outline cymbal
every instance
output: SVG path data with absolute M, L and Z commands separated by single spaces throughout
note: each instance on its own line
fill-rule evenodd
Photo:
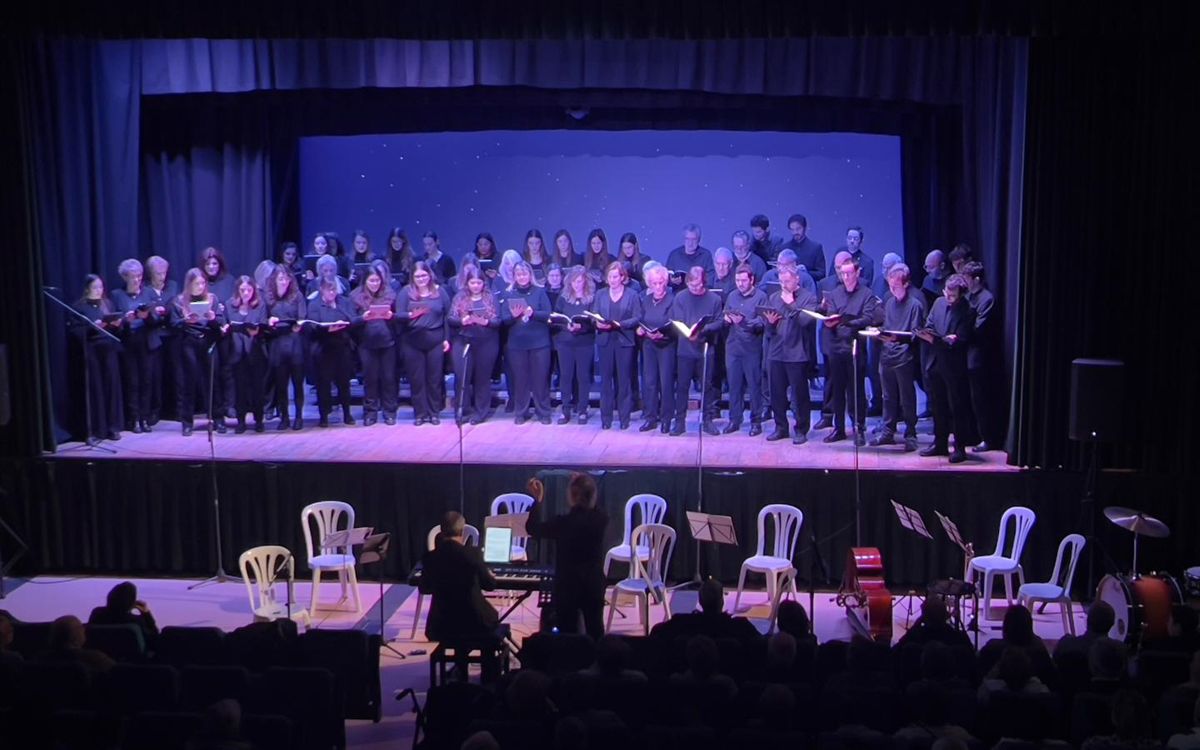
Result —
M 1162 521 L 1146 515 L 1136 510 L 1119 506 L 1111 506 L 1104 509 L 1104 515 L 1114 524 L 1136 534 L 1156 538 L 1163 538 L 1169 536 L 1170 530 Z

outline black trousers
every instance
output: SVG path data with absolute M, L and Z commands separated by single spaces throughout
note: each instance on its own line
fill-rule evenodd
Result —
M 661 420 L 669 422 L 675 415 L 675 376 L 677 355 L 676 348 L 673 342 L 661 346 L 645 340 L 642 345 L 643 384 L 643 417 L 647 420 L 654 421 Z
M 179 337 L 175 373 L 175 379 L 179 422 L 192 426 L 197 405 L 202 413 L 207 413 L 209 405 L 211 369 L 213 365 L 207 352 L 211 342 L 193 337 L 185 334 Z M 215 392 L 213 398 L 215 403 Z
M 305 400 L 304 387 L 304 356 L 301 335 L 290 331 L 279 334 L 269 342 L 268 357 L 270 369 L 274 375 L 275 402 L 281 419 L 288 420 L 288 385 L 291 384 L 296 418 L 302 418 Z
M 315 361 L 317 380 L 318 406 L 320 417 L 327 417 L 333 409 L 333 403 L 331 387 L 336 385 L 338 392 L 338 400 L 345 416 L 350 412 L 350 379 L 353 369 L 352 354 L 348 342 L 344 343 L 327 343 L 319 347 L 316 352 Z
M 165 372 L 172 369 L 175 356 L 172 350 L 174 342 L 171 336 L 163 335 L 157 348 L 150 349 L 148 365 L 149 395 L 150 402 L 148 416 L 148 420 L 155 420 L 159 418 L 163 411 L 165 383 Z M 168 367 L 167 362 L 173 363 Z
M 510 347 L 505 354 L 511 377 L 514 412 L 517 417 L 526 416 L 531 403 L 538 418 L 549 418 L 551 412 L 549 394 L 549 380 L 550 346 L 534 349 L 514 349 Z
M 954 433 L 956 449 L 963 449 L 978 442 L 974 432 L 973 416 L 970 409 L 970 390 L 966 371 L 950 372 L 935 366 L 926 371 L 926 383 L 932 406 L 934 424 L 935 446 L 948 447 L 949 434 Z
M 398 383 L 396 375 L 396 346 L 380 348 L 359 348 L 363 368 L 364 396 L 363 402 L 364 415 L 373 416 L 382 410 L 384 414 L 394 416 L 398 407 Z
M 499 350 L 499 339 L 498 334 L 470 340 L 470 349 L 465 362 L 463 352 L 468 341 L 457 337 L 452 345 L 452 353 L 456 387 L 455 406 L 456 410 L 461 409 L 461 416 L 486 417 L 491 409 L 491 378 Z
M 634 366 L 634 348 L 621 346 L 614 343 L 598 347 L 600 367 L 600 415 L 603 422 L 611 422 L 614 405 L 621 421 L 628 422 L 631 415 L 633 402 L 632 391 L 632 377 Z
M 122 428 L 123 414 L 121 368 L 119 362 L 119 344 L 106 340 L 92 340 L 83 344 L 83 361 L 88 377 L 88 396 L 90 400 L 91 433 L 89 437 L 106 438 L 110 432 L 119 432 Z
M 867 366 L 866 356 L 857 356 L 857 365 L 854 357 L 848 353 L 828 353 L 826 361 L 828 369 L 827 379 L 830 404 L 835 430 L 845 431 L 846 415 L 848 410 L 852 421 L 857 416 L 856 429 L 863 431 L 867 415 L 867 405 L 865 387 L 865 378 Z M 855 376 L 857 367 L 857 383 Z
M 742 424 L 744 397 L 747 391 L 749 392 L 751 423 L 760 423 L 762 404 L 761 398 L 762 358 L 761 349 L 745 355 L 726 355 L 726 375 L 729 387 L 729 418 L 731 423 L 738 425 Z
M 230 349 L 230 339 L 224 338 L 215 351 L 216 361 L 216 373 L 214 413 L 217 417 L 224 418 L 229 410 L 234 408 L 236 395 L 232 362 L 232 353 Z
M 883 392 L 883 412 L 884 428 L 887 434 L 893 435 L 897 432 L 899 421 L 903 420 L 905 427 L 904 437 L 915 437 L 917 421 L 915 379 L 918 365 L 915 359 L 898 366 L 881 365 L 881 377 Z
M 243 422 L 247 413 L 253 413 L 256 423 L 263 422 L 265 381 L 268 368 L 265 353 L 261 346 L 254 346 L 233 365 L 235 397 L 234 406 L 238 421 Z
M 678 355 L 676 365 L 676 394 L 675 417 L 680 420 L 686 420 L 688 400 L 691 382 L 694 378 L 701 383 L 701 412 L 703 420 L 710 420 L 716 417 L 718 412 L 717 403 L 719 393 L 713 383 L 715 355 L 713 348 L 709 346 L 707 360 L 707 367 L 705 367 L 705 358 Z M 706 378 L 703 370 L 707 369 Z
M 152 354 L 149 349 L 147 336 L 143 333 L 132 334 L 123 342 L 123 350 L 119 356 L 120 368 L 123 391 L 126 423 L 135 422 L 149 419 L 151 403 L 151 368 Z
M 593 346 L 574 346 L 564 345 L 557 348 L 560 376 L 559 384 L 561 393 L 562 413 L 569 417 L 573 414 L 586 414 L 588 411 L 592 373 Z
M 411 388 L 414 417 L 428 419 L 440 413 L 444 404 L 444 380 L 443 376 L 444 358 L 440 328 L 437 332 L 421 331 L 410 331 L 403 340 L 404 358 Z
M 1005 437 L 1005 431 L 1002 426 L 1004 422 L 1000 415 L 1000 409 L 1004 402 L 996 397 L 998 390 L 992 368 L 968 368 L 968 377 L 972 408 L 977 428 L 976 433 L 982 440 L 986 440 L 992 447 L 1000 447 Z
M 603 610 L 605 604 L 603 583 L 597 586 L 593 584 L 583 585 L 569 581 L 559 581 L 554 590 L 554 601 L 555 613 L 560 631 L 566 633 L 579 633 L 579 620 L 582 619 L 586 634 L 596 641 L 604 635 Z
M 811 406 L 808 388 L 808 378 L 811 365 L 807 362 L 793 362 L 769 361 L 771 389 L 771 408 L 777 431 L 788 428 L 787 411 L 790 404 L 795 420 L 795 429 L 797 434 L 805 434 L 809 431 Z
M 867 363 L 867 375 L 870 385 L 870 394 L 869 405 L 872 410 L 880 408 L 883 394 L 883 388 L 881 378 L 881 366 L 882 344 L 873 338 L 866 342 L 868 358 Z

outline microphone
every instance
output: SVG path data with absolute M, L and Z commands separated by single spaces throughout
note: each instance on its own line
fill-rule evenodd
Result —
M 468 342 L 464 346 L 463 353 L 463 357 L 466 358 L 470 352 L 471 344 L 472 343 Z
M 858 343 L 857 339 L 852 339 L 851 344 L 852 342 L 852 356 L 857 356 L 857 347 Z
M 56 286 L 45 285 L 41 288 L 45 291 L 51 291 L 58 292 L 62 290 Z
M 206 353 L 209 357 L 210 356 L 212 355 L 215 348 L 217 342 L 215 340 L 209 347 Z

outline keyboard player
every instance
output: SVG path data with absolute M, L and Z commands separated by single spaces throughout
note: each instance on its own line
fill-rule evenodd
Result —
M 425 554 L 422 561 L 421 589 L 432 597 L 425 632 L 428 640 L 449 644 L 475 643 L 498 646 L 508 627 L 500 624 L 496 609 L 484 598 L 483 591 L 497 588 L 496 579 L 483 560 L 480 548 L 464 544 L 465 519 L 457 511 L 448 511 L 443 517 L 440 534 L 434 549 Z M 486 683 L 499 674 L 499 658 L 485 658 L 497 652 L 497 648 L 483 648 L 482 680 Z M 457 665 L 462 674 L 466 675 L 466 663 Z
M 532 538 L 553 539 L 556 544 L 556 566 L 553 590 L 554 609 L 558 626 L 562 632 L 577 633 L 581 616 L 587 634 L 595 640 L 603 636 L 603 612 L 605 588 L 603 561 L 605 553 L 604 538 L 608 520 L 607 514 L 596 506 L 597 487 L 591 475 L 576 472 L 571 475 L 568 486 L 569 512 L 543 520 L 541 507 L 545 492 L 542 482 L 535 478 L 528 480 L 527 490 L 536 501 L 530 509 L 526 529 Z

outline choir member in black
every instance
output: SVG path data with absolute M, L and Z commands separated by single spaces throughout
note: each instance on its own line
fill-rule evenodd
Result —
M 870 337 L 866 341 L 868 352 L 868 379 L 870 387 L 870 399 L 868 405 L 868 417 L 880 417 L 883 412 L 883 388 L 881 378 L 881 357 L 884 341 L 878 337 Z M 870 286 L 872 292 L 880 301 L 881 306 L 885 305 L 890 296 L 888 276 L 889 269 L 902 260 L 896 253 L 887 252 L 881 260 L 881 271 Z
M 337 274 L 344 279 L 348 279 L 350 277 L 352 270 L 349 254 L 347 252 L 345 244 L 336 232 L 326 232 L 325 236 L 328 242 L 330 255 L 334 258 L 337 264 Z
M 151 354 L 149 347 L 154 314 L 152 308 L 154 301 L 146 291 L 143 282 L 143 266 L 138 260 L 130 258 L 119 264 L 118 271 L 125 283 L 125 288 L 112 291 L 113 311 L 122 313 L 125 317 L 120 330 L 122 345 L 119 357 L 125 409 L 125 428 L 135 433 L 149 432 L 151 428 L 148 423 L 150 411 L 150 364 Z
M 478 259 L 473 252 L 467 252 L 461 257 L 458 269 L 454 277 L 446 282 L 443 286 L 443 288 L 451 300 L 461 289 L 465 288 L 465 284 L 469 275 L 469 271 L 473 268 L 477 270 L 480 268 Z
M 122 345 L 72 316 L 68 321 L 70 330 L 79 342 L 88 376 L 88 397 L 90 401 L 91 433 L 87 438 L 119 440 L 123 408 L 119 356 Z M 125 315 L 120 314 L 105 294 L 104 282 L 98 275 L 88 274 L 85 278 L 82 297 L 71 305 L 73 309 L 114 336 L 120 337 L 128 322 Z
M 701 231 L 698 225 L 690 223 L 683 226 L 683 244 L 671 251 L 665 265 L 671 273 L 672 287 L 682 287 L 686 282 L 686 276 L 692 268 L 698 266 L 704 269 L 707 279 L 712 279 L 715 272 L 712 255 L 708 250 L 700 245 Z
M 997 343 L 998 318 L 994 295 L 987 287 L 983 265 L 976 261 L 969 261 L 963 264 L 963 275 L 968 283 L 967 300 L 975 314 L 974 330 L 968 350 L 967 363 L 972 405 L 981 442 L 972 448 L 972 452 L 985 452 L 1000 446 L 1004 436 L 997 410 L 996 390 L 994 377 L 998 368 Z
M 596 321 L 600 384 L 601 388 L 600 413 L 602 428 L 609 429 L 612 424 L 612 414 L 615 405 L 619 421 L 619 428 L 623 430 L 629 428 L 633 403 L 631 383 L 635 359 L 636 328 L 641 318 L 641 305 L 638 296 L 626 288 L 628 277 L 622 263 L 613 261 L 606 270 L 607 288 L 596 294 L 592 310 L 602 319 Z
M 922 283 L 921 288 L 926 297 L 927 305 L 931 307 L 942 295 L 947 278 L 951 274 L 951 270 L 946 261 L 944 253 L 936 249 L 929 252 L 924 261 L 925 278 Z
M 846 246 L 839 248 L 839 252 L 848 252 L 853 260 L 859 268 L 859 272 L 861 283 L 869 288 L 875 277 L 874 261 L 870 256 L 866 255 L 862 248 L 865 235 L 861 227 L 854 226 L 847 228 L 846 241 Z M 828 276 L 835 276 L 840 266 L 836 265 L 836 253 L 835 256 L 835 264 L 831 265 L 828 272 Z
M 823 339 L 831 391 L 830 403 L 833 413 L 833 431 L 823 439 L 828 443 L 846 439 L 845 422 L 846 411 L 850 409 L 854 420 L 856 445 L 865 445 L 865 422 L 867 413 L 865 381 L 867 367 L 866 346 L 857 345 L 858 332 L 867 327 L 881 325 L 883 313 L 878 300 L 866 284 L 861 281 L 859 266 L 852 259 L 843 263 L 837 271 L 842 283 L 824 295 L 820 310 L 833 318 L 824 322 Z
M 396 370 L 396 337 L 393 322 L 396 295 L 390 287 L 389 268 L 383 261 L 375 260 L 351 297 L 355 313 L 362 321 L 358 350 L 363 369 L 363 425 L 368 426 L 376 424 L 381 410 L 386 425 L 395 425 L 398 396 L 398 384 Z
M 584 320 L 585 311 L 591 310 L 596 294 L 595 284 L 581 264 L 568 270 L 563 292 L 554 305 L 554 311 L 570 320 L 565 322 L 555 318 L 554 344 L 560 367 L 560 386 L 562 409 L 559 424 L 567 424 L 574 415 L 579 424 L 587 424 L 590 387 L 592 380 L 592 366 L 595 340 L 595 328 L 591 319 Z
M 468 267 L 463 286 L 453 300 L 448 320 L 453 335 L 452 350 L 460 419 L 469 420 L 473 426 L 486 421 L 491 409 L 491 376 L 499 351 L 500 310 L 497 298 L 488 287 L 487 280 L 478 267 Z
M 283 243 L 278 260 L 278 264 L 285 266 L 290 273 L 297 278 L 297 282 L 306 283 L 305 268 L 297 243 L 291 241 Z M 265 290 L 265 278 L 260 285 L 261 289 Z
M 524 260 L 531 266 L 536 282 L 544 285 L 546 268 L 549 262 L 543 236 L 539 230 L 531 229 L 526 233 L 523 251 Z
M 904 450 L 910 453 L 918 448 L 916 427 L 917 423 L 915 380 L 919 364 L 917 344 L 913 337 L 897 336 L 884 333 L 879 336 L 882 345 L 880 357 L 883 405 L 883 424 L 881 432 L 871 440 L 871 446 L 894 445 L 900 419 L 905 423 Z M 897 262 L 886 271 L 888 292 L 884 308 L 883 331 L 915 332 L 923 327 L 927 315 L 923 296 L 910 287 L 910 271 L 907 265 Z
M 152 426 L 158 422 L 162 405 L 164 361 L 173 360 L 175 355 L 167 353 L 173 350 L 175 342 L 170 325 L 170 307 L 179 292 L 175 279 L 168 279 L 169 263 L 161 256 L 149 256 L 144 266 L 146 277 L 144 290 L 149 302 L 152 315 L 148 320 L 150 329 L 148 334 L 150 399 L 150 409 L 146 425 Z
M 794 214 L 788 218 L 788 227 L 793 237 L 783 245 L 782 249 L 791 249 L 795 255 L 797 263 L 805 268 L 814 281 L 818 283 L 826 276 L 826 263 L 823 245 L 815 241 L 807 235 L 807 218 L 801 214 Z
M 348 278 L 350 271 L 349 259 L 345 257 L 341 242 L 335 232 L 322 232 L 314 235 L 310 254 L 321 257 L 329 256 L 335 263 L 335 274 Z M 306 272 L 305 281 L 300 288 L 305 289 L 308 283 L 316 280 L 319 274 L 312 272 Z
M 670 433 L 673 437 L 683 435 L 686 430 L 687 405 L 691 382 L 694 378 L 701 383 L 701 429 L 707 434 L 717 436 L 719 432 L 712 422 L 717 416 L 719 394 L 713 384 L 714 376 L 715 349 L 711 344 L 717 334 L 723 327 L 722 302 L 718 294 L 708 291 L 705 270 L 700 266 L 695 266 L 688 271 L 686 278 L 686 290 L 675 295 L 670 314 L 671 320 L 690 327 L 702 322 L 691 337 L 677 336 L 676 387 L 675 421 Z
M 254 430 L 260 433 L 265 430 L 264 416 L 265 386 L 268 369 L 264 342 L 267 317 L 267 306 L 254 280 L 245 275 L 236 280 L 235 295 L 226 302 L 226 351 L 234 376 L 234 405 L 236 422 L 235 432 L 242 435 L 246 430 L 246 413 L 253 414 L 255 421 Z
M 209 290 L 222 304 L 234 295 L 234 277 L 229 271 L 223 255 L 219 249 L 209 246 L 201 252 L 198 266 L 205 274 Z M 232 411 L 234 386 L 232 369 L 226 360 L 225 346 L 219 345 L 216 351 L 217 361 L 214 410 L 217 417 L 216 428 L 221 434 L 226 431 L 224 417 Z
M 503 296 L 501 308 L 502 319 L 509 332 L 505 350 L 513 391 L 512 396 L 516 424 L 524 424 L 529 419 L 528 412 L 531 401 L 537 418 L 543 424 L 551 424 L 549 390 L 550 340 L 548 321 L 551 311 L 548 299 L 543 289 L 535 283 L 532 271 L 527 263 L 521 261 L 513 268 L 513 283 Z
M 338 273 L 338 262 L 334 256 L 324 255 L 316 261 L 317 276 L 309 282 L 305 291 L 308 302 L 315 302 L 319 295 L 321 281 L 327 281 L 333 283 L 338 291 L 339 296 L 346 296 L 351 290 L 350 282 L 343 276 Z
M 556 263 L 551 262 L 546 268 L 546 276 L 544 289 L 551 304 L 552 309 L 554 308 L 560 295 L 564 292 L 565 274 L 564 269 Z
M 445 400 L 443 371 L 445 354 L 450 351 L 448 317 L 450 300 L 435 278 L 434 270 L 425 260 L 414 263 L 411 283 L 398 294 L 396 301 L 396 317 L 407 324 L 408 329 L 402 340 L 406 370 L 411 388 L 414 411 L 414 425 L 419 426 L 426 423 L 440 425 L 439 413 Z
M 932 404 L 935 440 L 933 444 L 921 452 L 922 456 L 950 455 L 950 463 L 961 463 L 967 459 L 965 447 L 976 443 L 970 405 L 970 391 L 968 379 L 968 350 L 974 330 L 974 312 L 966 298 L 969 285 L 964 277 L 955 273 L 946 280 L 942 297 L 935 301 L 928 315 L 925 327 L 916 334 L 926 343 L 931 354 L 926 384 Z M 955 434 L 955 447 L 953 453 L 949 452 L 949 433 Z
M 608 248 L 606 235 L 602 229 L 596 228 L 589 232 L 583 265 L 598 288 L 605 284 L 605 270 L 613 259 Z
M 389 231 L 388 244 L 388 266 L 391 272 L 396 278 L 396 284 L 388 283 L 395 289 L 407 285 L 413 264 L 415 260 L 412 248 L 406 232 L 402 227 L 394 227 Z
M 957 243 L 947 257 L 954 273 L 964 273 L 968 263 L 975 262 L 973 250 L 967 243 Z
M 536 500 L 530 509 L 526 528 L 533 538 L 555 540 L 556 570 L 553 591 L 554 610 L 560 632 L 578 633 L 581 616 L 586 634 L 594 640 L 602 638 L 605 583 L 602 565 L 606 549 L 604 537 L 609 519 L 603 509 L 597 507 L 597 486 L 590 475 L 572 472 L 567 488 L 569 512 L 545 519 L 541 512 L 546 490 L 538 479 L 529 479 L 526 491 Z
M 279 264 L 270 260 L 264 259 L 256 266 L 251 278 L 259 292 L 261 297 L 265 290 L 269 279 Z M 235 296 L 236 294 L 236 282 L 235 284 Z
M 492 291 L 502 295 L 513 284 L 513 272 L 517 264 L 521 262 L 521 257 L 519 253 L 512 249 L 508 249 L 502 254 L 495 277 L 491 280 Z
M 171 324 L 178 331 L 179 342 L 175 372 L 179 416 L 183 436 L 192 435 L 195 407 L 197 402 L 204 406 L 213 405 L 215 410 L 215 397 L 210 380 L 212 371 L 211 357 L 216 356 L 214 347 L 225 319 L 223 303 L 208 290 L 206 273 L 198 268 L 191 268 L 185 276 L 182 293 L 176 297 L 171 312 Z M 224 432 L 224 420 L 215 418 L 214 412 L 209 412 L 210 423 L 220 431 Z
M 748 249 L 756 257 L 763 263 L 763 269 L 755 268 L 755 278 L 760 280 L 765 272 L 766 262 L 775 260 L 782 247 L 782 240 L 771 236 L 770 231 L 770 223 L 768 217 L 762 214 L 757 214 L 751 218 L 750 223 L 753 240 Z M 740 256 L 738 262 L 745 262 Z
M 798 270 L 789 266 L 780 269 L 780 288 L 769 295 L 762 316 L 768 327 L 765 343 L 767 351 L 766 359 L 770 370 L 770 396 L 775 428 L 766 440 L 773 441 L 785 439 L 789 435 L 787 412 L 790 403 L 795 421 L 792 442 L 797 445 L 806 443 L 809 429 L 811 408 L 808 386 L 808 377 L 812 360 L 815 355 L 811 345 L 812 337 L 808 333 L 815 325 L 816 320 L 802 311 L 815 309 L 818 303 L 815 295 L 803 289 L 800 284 Z
M 453 259 L 441 250 L 438 235 L 432 231 L 426 231 L 422 237 L 423 250 L 424 254 L 423 260 L 430 268 L 434 275 L 437 284 L 441 284 L 455 276 L 456 272 L 456 265 Z
M 726 299 L 723 314 L 728 330 L 725 351 L 726 369 L 729 385 L 730 422 L 722 432 L 728 434 L 739 431 L 742 423 L 744 396 L 749 391 L 751 425 L 749 431 L 750 437 L 762 434 L 761 419 L 762 410 L 760 385 L 762 369 L 764 322 L 757 309 L 766 304 L 766 295 L 755 287 L 753 270 L 749 264 L 741 264 L 734 273 L 736 289 Z
M 329 280 L 321 280 L 318 301 L 309 305 L 307 314 L 312 358 L 315 366 L 318 397 L 319 427 L 329 427 L 329 416 L 333 408 L 331 386 L 336 385 L 345 425 L 355 425 L 350 409 L 350 379 L 353 368 L 353 344 L 348 330 L 355 317 L 350 300 L 339 295 L 336 284 Z
M 574 247 L 572 237 L 567 229 L 559 229 L 554 236 L 554 249 L 552 255 L 554 260 L 565 269 L 572 268 L 583 263 L 583 257 Z
M 827 347 L 827 338 L 823 333 L 817 337 L 818 348 L 824 360 L 824 377 L 821 412 L 822 416 L 817 424 L 812 427 L 816 430 L 826 429 L 833 426 L 833 413 L 832 402 L 833 392 L 831 374 L 831 360 Z M 818 285 L 816 295 L 822 300 L 835 289 L 841 287 L 840 275 L 835 272 L 825 277 Z M 840 268 L 843 263 L 850 261 L 850 254 L 843 250 L 835 254 L 833 264 L 835 268 Z
M 354 231 L 352 243 L 351 270 L 348 279 L 351 286 L 357 286 L 360 282 L 358 270 L 358 266 L 371 263 L 377 257 L 370 246 L 370 239 L 365 230 L 359 229 Z
M 642 342 L 643 390 L 643 422 L 638 431 L 649 432 L 657 426 L 664 433 L 669 432 L 675 409 L 675 392 L 676 342 L 670 323 L 674 294 L 669 286 L 669 273 L 666 267 L 656 262 L 647 263 L 644 274 L 648 290 L 642 295 L 642 320 L 636 331 Z
M 645 288 L 644 267 L 649 258 L 641 254 L 638 239 L 634 233 L 628 232 L 620 237 L 619 260 L 626 264 L 629 277 Z
M 736 230 L 731 237 L 731 247 L 733 258 L 733 264 L 735 268 L 744 263 L 749 266 L 756 281 L 762 280 L 765 276 L 768 269 L 765 260 L 754 252 L 755 243 L 751 239 L 749 234 L 742 230 Z M 775 248 L 772 260 L 778 256 L 778 248 Z M 761 218 L 765 223 L 766 217 L 760 216 L 755 218 Z M 768 245 L 772 242 L 768 236 Z
M 709 288 L 719 294 L 723 303 L 727 296 L 735 287 L 735 282 L 733 270 L 735 266 L 733 253 L 729 248 L 718 247 L 713 256 L 714 272 L 712 276 L 708 277 Z
M 266 297 L 269 332 L 268 343 L 269 367 L 274 376 L 275 405 L 280 417 L 278 431 L 289 429 L 288 386 L 291 383 L 295 417 L 290 423 L 291 430 L 299 430 L 303 427 L 304 387 L 304 351 L 300 320 L 307 317 L 307 301 L 301 293 L 294 277 L 283 267 L 278 267 L 268 282 Z
M 486 282 L 490 284 L 498 272 L 499 254 L 493 236 L 487 232 L 481 232 L 476 237 L 474 247 L 474 254 L 478 261 Z
M 776 267 L 767 269 L 764 277 L 756 277 L 759 281 L 759 286 L 768 296 L 779 289 L 779 271 L 785 267 L 790 267 L 797 272 L 801 288 L 815 295 L 819 294 L 819 286 L 808 271 L 798 263 L 796 254 L 789 248 L 782 249 L 776 259 Z M 836 281 L 836 277 L 831 277 L 821 283 L 830 283 L 830 289 Z

